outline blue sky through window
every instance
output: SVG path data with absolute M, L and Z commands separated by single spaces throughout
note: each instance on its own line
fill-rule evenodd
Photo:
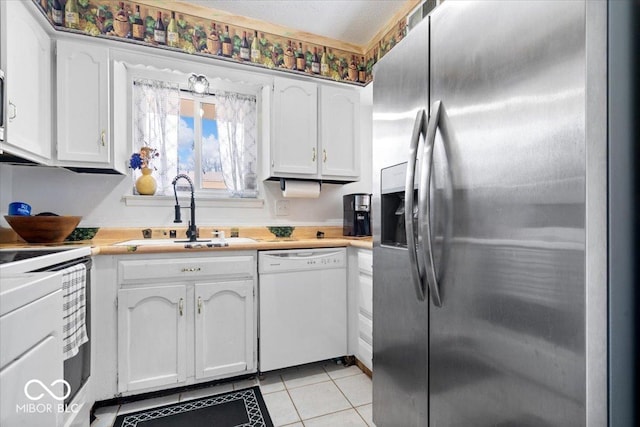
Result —
M 192 171 L 194 167 L 194 149 L 195 145 L 194 136 L 194 117 L 180 115 L 178 153 L 178 167 L 180 171 Z M 216 120 L 206 119 L 202 119 L 203 154 L 202 158 L 203 168 L 205 172 L 212 170 L 219 171 L 221 166 L 220 162 L 217 124 Z

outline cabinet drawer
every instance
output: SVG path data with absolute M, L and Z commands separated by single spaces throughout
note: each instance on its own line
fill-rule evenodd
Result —
M 359 271 L 365 273 L 372 274 L 372 251 L 368 250 L 358 250 L 358 263 Z
M 357 357 L 365 366 L 371 370 L 373 370 L 372 361 L 372 346 L 368 343 L 362 339 L 359 339 L 358 344 L 358 353 Z
M 249 256 L 226 256 L 224 257 L 200 258 L 172 259 L 122 260 L 118 262 L 119 282 L 123 283 L 141 281 L 158 280 L 195 279 L 217 277 L 253 277 L 256 269 L 255 257 Z
M 359 276 L 358 299 L 358 305 L 360 312 L 365 314 L 371 318 L 373 310 L 372 303 L 373 303 L 372 288 L 373 288 L 372 277 L 368 275 L 360 274 Z
M 372 320 L 366 316 L 361 313 L 359 315 L 359 335 L 360 339 L 372 344 Z

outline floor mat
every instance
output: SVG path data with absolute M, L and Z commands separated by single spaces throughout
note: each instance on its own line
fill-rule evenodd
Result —
M 206 397 L 117 416 L 113 427 L 274 427 L 258 386 L 250 388 Z

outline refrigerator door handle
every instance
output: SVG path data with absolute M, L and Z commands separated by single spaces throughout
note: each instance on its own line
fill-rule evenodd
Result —
M 405 189 L 405 229 L 407 241 L 407 246 L 410 260 L 412 281 L 414 285 L 417 297 L 419 301 L 424 301 L 426 292 L 421 272 L 424 271 L 423 265 L 419 264 L 422 260 L 418 257 L 416 243 L 413 214 L 414 210 L 414 188 L 418 149 L 420 136 L 425 134 L 425 131 L 427 119 L 425 110 L 421 109 L 417 113 L 409 149 L 409 158 L 407 163 L 407 167 Z
M 418 195 L 418 219 L 421 242 L 424 247 L 422 251 L 424 270 L 433 304 L 437 307 L 441 307 L 442 303 L 438 283 L 433 254 L 430 212 L 430 186 L 433 167 L 433 158 L 435 139 L 437 128 L 439 124 L 441 101 L 437 100 L 432 105 L 432 115 L 429 120 L 426 135 Z

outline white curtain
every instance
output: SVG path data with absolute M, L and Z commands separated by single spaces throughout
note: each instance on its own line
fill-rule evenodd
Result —
M 256 175 L 257 155 L 257 109 L 255 96 L 249 96 L 233 93 L 216 93 L 215 100 L 220 154 L 223 176 L 226 186 L 232 197 L 257 197 L 257 179 Z
M 148 146 L 157 150 L 161 155 L 152 161 L 153 175 L 156 179 L 158 186 L 155 195 L 173 195 L 171 181 L 177 173 L 178 160 L 177 156 L 178 134 L 178 123 L 180 111 L 180 94 L 179 85 L 171 83 L 145 79 L 134 81 L 133 92 L 133 112 L 134 136 L 133 147 L 134 153 L 144 146 Z M 141 173 L 137 169 L 134 174 L 134 181 Z

